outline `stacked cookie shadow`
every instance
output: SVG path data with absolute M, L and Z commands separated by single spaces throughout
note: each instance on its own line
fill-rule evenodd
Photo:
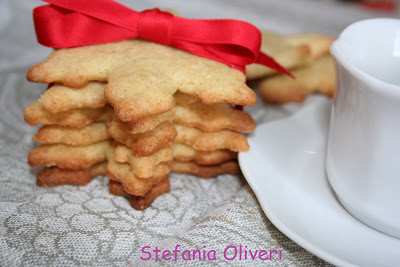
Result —
M 334 39 L 332 37 L 312 33 L 289 35 L 282 35 L 272 32 L 264 32 L 262 35 L 262 41 L 261 50 L 274 58 L 279 63 L 293 74 L 297 79 L 293 79 L 263 66 L 254 64 L 247 66 L 246 71 L 248 79 L 251 83 L 257 87 L 265 103 L 282 104 L 289 102 L 301 102 L 310 94 L 315 92 L 331 96 L 333 95 L 335 86 L 335 77 L 334 64 L 329 52 L 330 45 Z
M 43 125 L 32 139 L 41 144 L 29 153 L 28 162 L 32 167 L 45 167 L 37 173 L 37 186 L 54 186 L 67 184 L 85 185 L 98 175 L 106 175 L 109 179 L 110 194 L 126 196 L 134 209 L 146 209 L 156 197 L 169 191 L 170 185 L 168 174 L 172 172 L 193 174 L 205 178 L 214 177 L 220 174 L 240 172 L 236 153 L 249 149 L 246 137 L 239 132 L 251 132 L 255 127 L 255 121 L 245 112 L 234 108 L 231 104 L 244 105 L 255 105 L 255 94 L 245 85 L 245 75 L 220 63 L 196 56 L 177 49 L 139 40 L 121 42 L 59 50 L 52 53 L 46 61 L 32 67 L 26 77 L 32 82 L 54 83 L 37 101 L 26 108 L 24 115 L 25 121 L 31 125 Z

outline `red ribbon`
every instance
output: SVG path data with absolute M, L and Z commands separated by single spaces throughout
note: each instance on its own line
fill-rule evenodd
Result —
M 206 58 L 220 62 L 244 72 L 244 66 L 254 63 L 264 65 L 283 73 L 292 76 L 289 72 L 269 57 L 260 51 L 261 39 L 261 33 L 256 27 L 246 22 L 237 20 L 204 20 L 183 18 L 155 9 L 138 12 L 112 0 L 44 0 L 52 5 L 39 6 L 33 10 L 33 15 L 37 38 L 39 43 L 45 46 L 56 48 L 65 48 L 119 41 L 128 39 L 139 38 L 165 45 L 172 46 Z

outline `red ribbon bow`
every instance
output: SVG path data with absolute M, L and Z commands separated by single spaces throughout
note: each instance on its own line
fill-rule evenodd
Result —
M 178 17 L 166 12 L 155 9 L 138 12 L 112 0 L 93 0 L 89 1 L 75 0 L 44 0 L 52 5 L 40 6 L 34 9 L 33 14 L 37 38 L 39 43 L 45 46 L 56 48 L 63 48 L 112 42 L 136 38 L 140 38 L 165 45 L 173 46 L 197 55 L 220 62 L 244 72 L 244 66 L 254 63 L 264 65 L 291 76 L 289 72 L 277 63 L 270 57 L 260 52 L 261 38 L 260 31 L 254 26 L 243 21 L 235 20 L 209 20 L 189 19 Z

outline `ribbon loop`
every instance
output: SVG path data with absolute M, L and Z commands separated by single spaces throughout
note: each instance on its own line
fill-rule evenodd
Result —
M 140 13 L 138 23 L 138 37 L 146 40 L 158 43 L 165 45 L 171 45 L 171 31 L 173 19 L 173 15 L 169 13 L 160 11 L 159 9 L 152 9 L 150 10 L 145 10 Z

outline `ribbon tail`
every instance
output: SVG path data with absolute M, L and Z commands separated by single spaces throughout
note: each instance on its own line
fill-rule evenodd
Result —
M 271 68 L 277 71 L 285 74 L 289 76 L 294 79 L 296 78 L 287 70 L 279 64 L 272 58 L 261 52 L 260 53 L 255 63 L 258 64 L 260 64 Z

